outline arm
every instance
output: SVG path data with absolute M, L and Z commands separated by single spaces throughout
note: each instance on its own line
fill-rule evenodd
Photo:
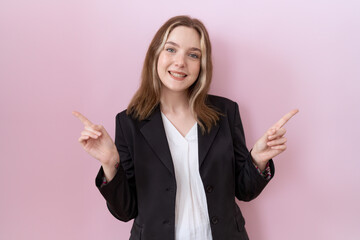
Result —
M 293 110 L 286 114 L 265 133 L 255 144 L 250 154 L 248 153 L 245 144 L 244 133 L 241 122 L 237 104 L 235 102 L 234 133 L 234 144 L 236 164 L 235 165 L 237 181 L 236 195 L 239 199 L 247 201 L 253 199 L 260 193 L 267 183 L 274 175 L 274 165 L 272 159 L 274 157 L 286 150 L 286 139 L 283 135 L 287 132 L 283 127 L 298 111 L 297 109 Z M 262 172 L 269 168 L 268 179 L 260 179 L 252 174 L 251 167 L 248 166 L 250 162 L 254 163 L 252 165 L 259 169 Z
M 233 131 L 233 141 L 235 161 L 235 176 L 236 180 L 235 185 L 235 194 L 238 199 L 245 201 L 249 201 L 257 197 L 265 187 L 268 182 L 259 172 L 255 166 L 252 159 L 251 155 L 246 146 L 244 132 L 239 112 L 237 103 L 234 103 L 233 119 L 232 123 Z M 272 177 L 274 176 L 274 165 L 272 160 L 270 160 L 269 163 L 270 172 Z
M 108 208 L 114 217 L 122 221 L 129 221 L 137 216 L 137 204 L 135 180 L 133 161 L 130 154 L 127 143 L 126 143 L 120 121 L 120 113 L 116 117 L 116 124 L 115 143 L 120 161 L 120 164 L 111 167 L 115 170 L 115 174 L 113 178 L 105 184 L 103 184 L 103 179 L 105 170 L 104 166 L 102 166 L 96 178 L 96 185 L 103 196 L 106 199 Z
M 133 218 L 137 215 L 137 209 L 134 171 L 133 164 L 124 136 L 120 123 L 120 114 L 117 115 L 116 120 L 116 133 L 115 144 L 103 126 L 94 124 L 79 112 L 73 111 L 73 115 L 79 119 L 84 124 L 84 129 L 81 133 L 79 140 L 85 151 L 98 160 L 102 166 L 96 179 L 96 185 L 106 200 L 108 208 L 113 215 L 120 220 L 127 221 Z M 118 163 L 121 159 L 121 165 Z

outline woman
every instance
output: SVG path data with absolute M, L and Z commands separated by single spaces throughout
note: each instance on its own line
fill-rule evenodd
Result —
M 289 112 L 265 133 L 255 144 L 251 152 L 247 151 L 237 103 L 222 97 L 208 95 L 212 74 L 211 46 L 207 30 L 199 20 L 183 16 L 178 16 L 168 20 L 157 32 L 148 49 L 143 68 L 141 85 L 131 101 L 127 110 L 116 115 L 116 129 L 115 144 L 102 126 L 93 124 L 78 112 L 73 112 L 83 123 L 85 128 L 78 140 L 87 152 L 101 162 L 101 168 L 96 179 L 96 185 L 106 200 L 108 208 L 115 217 L 122 221 L 134 220 L 130 239 L 174 239 L 178 240 L 191 239 L 202 240 L 215 239 L 248 239 L 241 212 L 235 201 L 235 197 L 244 201 L 249 201 L 257 197 L 274 174 L 274 167 L 271 159 L 286 149 L 283 125 L 298 111 Z

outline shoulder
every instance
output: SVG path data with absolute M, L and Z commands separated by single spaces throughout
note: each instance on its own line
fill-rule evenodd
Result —
M 136 120 L 131 117 L 131 116 L 127 114 L 127 109 L 126 109 L 122 111 L 118 113 L 117 112 L 116 119 L 116 123 L 122 125 L 128 126 L 129 124 L 132 125 L 137 122 L 136 121 Z
M 135 118 L 130 114 L 127 113 L 127 109 L 124 110 L 116 114 L 116 123 L 121 125 L 125 127 L 122 128 L 130 128 L 134 127 L 141 128 L 151 117 L 151 116 L 148 118 L 144 120 L 139 120 Z M 157 110 L 156 108 L 155 111 Z
M 117 112 L 116 119 L 116 120 L 125 119 L 130 117 L 126 114 L 127 109 L 126 109 L 122 111 L 118 113 Z
M 221 96 L 216 95 L 208 94 L 206 100 L 206 104 L 217 111 L 223 114 L 228 115 L 233 115 L 237 110 L 238 112 L 238 104 L 234 101 L 228 98 Z M 124 123 L 128 122 L 127 123 L 131 122 L 137 124 L 139 124 L 144 121 L 138 121 L 132 117 L 133 116 L 127 114 L 127 110 L 125 109 L 117 114 L 116 117 L 116 121 L 118 121 Z M 155 111 L 156 113 L 156 108 Z
M 232 100 L 228 98 L 221 96 L 209 94 L 208 93 L 207 98 L 208 100 L 214 103 L 232 104 L 236 103 Z
M 207 99 L 207 104 L 224 114 L 232 113 L 237 110 L 238 106 L 238 104 L 234 101 L 225 97 L 214 95 L 208 94 Z

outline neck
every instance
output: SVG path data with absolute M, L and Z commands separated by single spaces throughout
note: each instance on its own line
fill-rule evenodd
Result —
M 162 112 L 165 113 L 175 113 L 179 112 L 188 111 L 189 109 L 189 101 L 188 96 L 186 91 L 182 92 L 170 92 L 163 88 L 161 92 L 160 100 L 160 104 Z

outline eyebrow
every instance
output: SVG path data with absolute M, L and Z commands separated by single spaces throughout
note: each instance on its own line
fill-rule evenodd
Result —
M 181 47 L 176 43 L 171 41 L 168 41 L 164 44 L 169 44 L 173 45 L 177 47 Z M 199 51 L 201 54 L 201 50 L 198 48 L 193 47 L 189 49 L 192 51 Z

